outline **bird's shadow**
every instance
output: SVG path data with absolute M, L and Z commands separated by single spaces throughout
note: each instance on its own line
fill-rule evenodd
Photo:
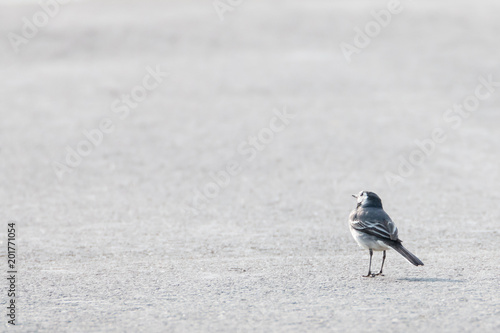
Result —
M 397 280 L 399 280 L 413 282 L 441 282 L 456 283 L 465 282 L 465 280 L 452 279 L 436 278 L 401 278 Z

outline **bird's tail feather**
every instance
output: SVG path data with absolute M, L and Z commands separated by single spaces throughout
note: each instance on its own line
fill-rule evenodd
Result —
M 411 263 L 416 266 L 422 265 L 423 266 L 424 265 L 422 261 L 404 247 L 401 243 L 397 242 L 391 242 L 389 245 Z

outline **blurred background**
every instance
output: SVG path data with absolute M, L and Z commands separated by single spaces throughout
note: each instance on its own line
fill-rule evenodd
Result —
M 400 230 L 401 239 L 425 262 L 441 263 L 427 268 L 433 278 L 449 279 L 467 263 L 483 272 L 493 272 L 498 233 L 499 131 L 500 84 L 482 85 L 481 92 L 488 95 L 469 111 L 460 114 L 454 106 L 473 100 L 479 85 L 486 81 L 500 82 L 499 4 L 493 1 L 307 1 L 54 1 L 0 1 L 0 220 L 16 220 L 19 224 L 21 262 L 24 267 L 22 320 L 27 328 L 47 329 L 56 323 L 69 330 L 89 325 L 94 330 L 143 328 L 181 330 L 226 329 L 246 330 L 261 324 L 270 329 L 315 329 L 361 325 L 368 320 L 374 329 L 385 327 L 385 316 L 372 312 L 360 314 L 360 324 L 349 322 L 356 313 L 339 313 L 334 303 L 355 309 L 354 301 L 341 282 L 363 274 L 368 254 L 358 248 L 348 232 L 347 217 L 356 204 L 351 194 L 364 190 L 377 191 Z M 487 308 L 499 295 L 485 289 L 470 289 L 488 304 L 479 303 L 477 317 L 467 312 L 425 317 L 434 307 L 421 303 L 415 315 L 427 318 L 429 327 L 448 324 L 458 329 L 456 318 L 467 314 L 465 330 L 474 328 L 475 318 L 481 318 L 486 328 L 499 327 Z M 431 145 L 430 153 L 421 153 L 416 142 L 428 141 L 437 127 L 447 138 Z M 392 276 L 399 272 L 419 272 L 392 253 Z M 410 315 L 390 324 L 394 330 L 415 328 Z M 494 283 L 490 276 L 469 279 L 470 285 Z M 285 289 L 307 291 L 276 294 L 285 279 L 292 279 Z M 400 311 L 412 308 L 406 303 L 398 304 Z M 446 274 L 437 268 L 450 267 Z M 356 51 L 346 57 L 345 49 Z M 316 278 L 307 275 L 317 269 Z

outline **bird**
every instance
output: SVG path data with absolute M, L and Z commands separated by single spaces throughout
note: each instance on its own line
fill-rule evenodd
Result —
M 368 274 L 363 277 L 383 276 L 383 268 L 386 257 L 386 250 L 392 248 L 400 254 L 411 263 L 416 266 L 424 266 L 423 262 L 402 245 L 402 241 L 398 236 L 398 230 L 395 224 L 384 210 L 382 205 L 382 201 L 376 193 L 368 191 L 362 191 L 357 195 L 353 194 L 352 196 L 357 199 L 357 204 L 356 209 L 351 212 L 349 218 L 349 225 L 351 233 L 353 237 L 360 247 L 369 250 L 370 260 Z M 382 264 L 379 273 L 373 274 L 371 270 L 373 251 L 383 251 Z

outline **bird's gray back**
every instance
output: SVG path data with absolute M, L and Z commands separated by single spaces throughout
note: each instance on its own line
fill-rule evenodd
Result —
M 353 228 L 357 230 L 383 238 L 386 238 L 391 240 L 398 241 L 398 230 L 394 223 L 386 212 L 382 208 L 366 207 L 360 207 L 351 213 L 350 218 L 350 223 Z

